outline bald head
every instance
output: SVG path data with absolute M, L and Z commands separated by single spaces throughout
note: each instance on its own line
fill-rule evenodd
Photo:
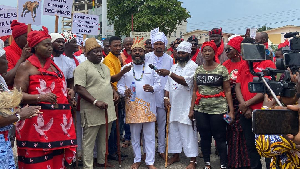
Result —
M 258 32 L 256 33 L 255 42 L 258 43 L 263 44 L 268 42 L 268 34 L 265 32 Z
M 128 54 L 131 54 L 131 48 L 133 44 L 133 39 L 130 37 L 126 37 L 123 42 L 123 46 Z

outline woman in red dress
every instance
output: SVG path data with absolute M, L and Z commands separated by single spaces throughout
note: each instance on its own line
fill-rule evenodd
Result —
M 76 136 L 69 102 L 67 98 L 68 92 L 63 74 L 50 58 L 53 50 L 50 37 L 47 28 L 43 27 L 43 31 L 33 31 L 28 34 L 28 46 L 32 48 L 33 55 L 29 57 L 27 61 L 22 64 L 19 68 L 16 75 L 14 84 L 17 89 L 21 89 L 23 92 L 23 99 L 22 104 L 37 105 L 41 106 L 41 111 L 44 113 L 32 118 L 20 121 L 16 126 L 16 134 L 18 150 L 18 162 L 19 168 L 26 169 L 40 168 L 55 169 L 65 168 L 65 162 L 70 164 L 75 156 L 76 150 Z

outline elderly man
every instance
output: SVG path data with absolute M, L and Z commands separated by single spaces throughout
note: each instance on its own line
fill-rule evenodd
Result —
M 95 38 L 89 38 L 85 43 L 85 52 L 88 60 L 79 65 L 75 70 L 74 77 L 75 90 L 81 96 L 80 111 L 82 119 L 81 121 L 83 129 L 83 164 L 85 169 L 93 169 L 93 150 L 95 143 L 96 138 L 98 134 L 98 157 L 97 159 L 98 167 L 104 167 L 105 163 L 105 109 L 107 109 L 108 115 L 108 124 L 109 134 L 111 127 L 112 123 L 116 118 L 115 110 L 114 105 L 114 99 L 117 99 L 117 94 L 113 90 L 111 84 L 111 80 L 110 71 L 108 67 L 101 63 L 103 57 L 102 52 L 103 48 L 97 42 Z M 106 165 L 112 168 L 112 165 L 108 164 Z
M 137 169 L 141 164 L 141 158 L 140 135 L 143 129 L 144 143 L 144 153 L 147 155 L 145 160 L 146 164 L 149 169 L 155 169 L 154 165 L 155 157 L 155 131 L 156 111 L 155 92 L 159 91 L 160 85 L 160 79 L 155 72 L 155 71 L 149 68 L 148 63 L 145 63 L 145 47 L 143 42 L 137 40 L 132 47 L 132 53 L 133 65 L 131 70 L 122 77 L 118 84 L 118 90 L 121 95 L 125 95 L 126 113 L 126 123 L 130 124 L 131 136 L 132 144 L 135 156 L 134 163 L 131 167 L 133 169 Z M 135 86 L 136 95 L 132 95 L 132 93 L 129 88 L 134 82 L 136 87 Z
M 27 43 L 27 35 L 28 27 L 26 24 L 17 22 L 16 20 L 13 20 L 12 25 L 11 23 L 12 35 L 15 41 L 12 41 L 11 45 L 3 49 L 5 49 L 8 63 L 8 70 L 7 75 L 3 76 L 9 88 L 12 88 L 15 76 L 18 68 L 21 64 L 22 63 L 31 56 L 31 48 L 26 45 Z
M 27 40 L 33 54 L 19 68 L 16 75 L 14 84 L 17 89 L 23 90 L 22 105 L 30 104 L 42 106 L 40 111 L 44 113 L 35 117 L 21 121 L 16 125 L 16 135 L 17 139 L 19 168 L 29 169 L 36 168 L 64 168 L 65 161 L 71 163 L 76 152 L 76 135 L 69 103 L 67 97 L 69 93 L 66 87 L 65 80 L 63 74 L 55 63 L 51 60 L 52 48 L 51 38 L 48 33 L 48 29 L 44 27 L 42 31 L 31 31 L 28 35 Z
M 173 58 L 169 55 L 165 53 L 165 48 L 168 43 L 167 39 L 164 33 L 163 32 L 159 32 L 159 28 L 157 28 L 151 31 L 151 43 L 154 49 L 154 51 L 149 53 L 144 57 L 146 57 L 145 62 L 151 64 L 153 64 L 156 68 L 170 70 L 173 64 Z M 166 112 L 164 106 L 164 88 L 167 81 L 167 77 L 165 77 L 161 76 L 160 79 L 162 88 L 158 89 L 159 90 L 155 92 L 156 102 L 157 123 L 158 137 L 158 152 L 160 153 L 160 157 L 164 158 L 165 160 L 165 134 L 166 116 Z
M 179 44 L 177 48 L 178 56 L 177 60 L 178 60 L 177 64 L 173 65 L 170 71 L 169 70 L 161 69 L 157 70 L 158 74 L 162 76 L 167 76 L 169 75 L 167 83 L 165 87 L 165 95 L 164 99 L 165 107 L 171 106 L 170 116 L 169 133 L 169 153 L 174 153 L 173 157 L 169 161 L 169 165 L 179 161 L 179 155 L 183 149 L 187 157 L 191 158 L 190 163 L 187 167 L 187 169 L 195 169 L 196 165 L 196 157 L 198 154 L 198 142 L 197 131 L 195 125 L 194 126 L 189 116 L 190 109 L 192 96 L 193 92 L 193 81 L 194 73 L 198 65 L 191 60 L 192 44 L 188 42 L 184 41 Z
M 223 64 L 228 58 L 225 51 L 223 39 L 222 41 L 222 28 L 214 28 L 210 31 L 209 32 L 209 41 L 214 41 L 217 47 L 217 52 L 215 54 L 216 62 L 220 64 Z M 200 55 L 197 57 L 196 62 L 199 65 L 203 65 L 204 61 L 203 57 L 201 56 L 201 52 Z
M 126 37 L 123 42 L 123 46 L 124 48 L 122 53 L 121 51 L 120 60 L 122 65 L 125 65 L 132 62 L 131 52 L 131 48 L 133 44 L 133 39 L 130 37 Z

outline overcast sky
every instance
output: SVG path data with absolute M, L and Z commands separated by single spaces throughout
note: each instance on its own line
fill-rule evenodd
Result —
M 240 34 L 244 34 L 246 29 L 246 28 L 259 27 L 263 25 L 267 24 L 267 26 L 273 28 L 288 25 L 300 25 L 300 0 L 179 0 L 183 2 L 183 7 L 190 11 L 191 17 L 188 21 L 188 26 L 187 30 L 191 31 L 196 29 L 209 30 L 215 27 L 222 27 L 224 32 Z M 55 17 L 42 15 L 42 25 L 48 27 L 50 32 L 54 32 L 54 25 Z M 0 4 L 15 7 L 17 7 L 17 0 L 0 0 Z M 37 27 L 33 26 L 33 29 L 40 29 L 41 25 Z M 60 26 L 59 29 L 60 32 Z

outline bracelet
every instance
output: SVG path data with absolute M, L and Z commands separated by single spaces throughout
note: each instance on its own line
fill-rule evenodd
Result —
M 16 123 L 20 121 L 21 119 L 20 115 L 16 113 L 17 114 L 15 114 L 18 119 Z
M 264 106 L 260 108 L 263 110 L 270 109 L 272 109 L 266 106 Z
M 37 102 L 40 103 L 41 102 L 40 99 L 40 93 L 37 98 Z
M 172 72 L 170 70 L 169 76 L 171 76 Z
M 164 97 L 164 100 L 168 100 L 169 98 L 168 97 Z
M 95 105 L 97 101 L 97 100 L 98 99 L 94 100 L 93 105 Z

